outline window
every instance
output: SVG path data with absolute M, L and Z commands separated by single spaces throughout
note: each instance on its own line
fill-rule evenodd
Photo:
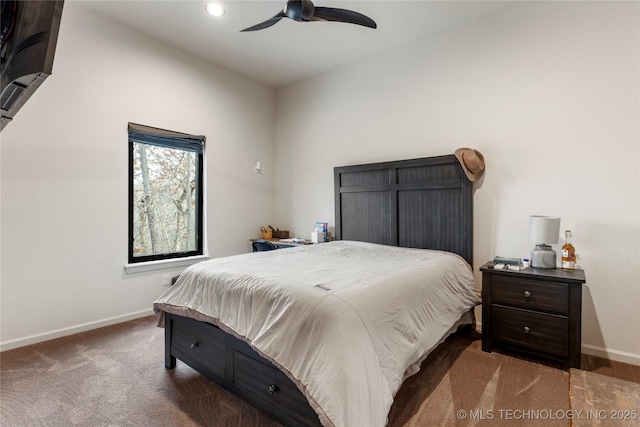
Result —
M 130 123 L 128 127 L 129 143 L 129 246 L 128 251 L 129 263 L 187 257 L 203 254 L 203 154 L 205 137 L 185 134 Z

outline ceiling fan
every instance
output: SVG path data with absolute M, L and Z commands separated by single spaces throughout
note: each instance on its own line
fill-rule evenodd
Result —
M 288 18 L 299 22 L 322 21 L 329 21 L 349 23 L 365 26 L 371 28 L 377 28 L 377 24 L 370 18 L 360 13 L 344 9 L 323 7 L 315 7 L 311 0 L 289 0 L 282 11 L 265 21 L 240 31 L 243 32 L 261 30 L 270 27 L 275 24 L 283 18 Z

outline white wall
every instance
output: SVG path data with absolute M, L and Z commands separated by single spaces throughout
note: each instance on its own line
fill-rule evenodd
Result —
M 80 2 L 65 2 L 53 73 L 1 133 L 1 291 L 0 340 L 4 349 L 150 313 L 153 301 L 166 289 L 162 286 L 163 274 L 176 275 L 181 269 L 129 275 L 122 270 L 127 260 L 128 194 L 128 121 L 207 137 L 207 235 L 210 255 L 219 256 L 249 251 L 248 233 L 273 220 L 273 148 L 275 91 L 189 56 L 88 11 Z M 267 175 L 254 174 L 255 160 L 263 161 Z
M 528 215 L 536 214 L 561 216 L 563 229 L 570 228 L 587 278 L 583 300 L 583 351 L 640 365 L 640 177 L 640 35 L 639 2 L 519 2 L 514 5 L 350 66 L 277 91 L 275 217 L 299 236 L 308 236 L 318 219 L 334 223 L 333 170 L 335 166 L 448 154 L 463 146 L 479 149 L 488 161 L 485 177 L 475 184 L 474 268 L 498 255 L 527 257 L 533 244 L 528 241 Z

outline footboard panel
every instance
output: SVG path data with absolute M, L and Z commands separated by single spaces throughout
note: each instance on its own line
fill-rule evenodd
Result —
M 211 324 L 165 312 L 165 366 L 169 369 L 175 368 L 176 357 L 200 373 L 246 401 L 258 409 L 287 426 L 321 426 L 320 422 L 316 413 L 310 406 L 306 398 L 288 377 L 267 360 L 258 355 L 249 345 Z

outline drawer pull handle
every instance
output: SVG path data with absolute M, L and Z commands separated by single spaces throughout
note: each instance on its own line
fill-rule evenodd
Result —
M 190 348 L 193 349 L 197 348 L 198 345 L 197 342 L 194 342 L 190 344 Z
M 531 329 L 527 326 L 524 327 L 524 331 L 527 335 L 528 334 L 531 332 Z
M 268 386 L 268 393 L 271 395 L 275 393 L 278 389 L 276 385 L 272 384 Z
M 525 298 L 530 298 L 532 294 L 531 293 L 529 290 L 525 290 L 523 294 L 524 294 Z

